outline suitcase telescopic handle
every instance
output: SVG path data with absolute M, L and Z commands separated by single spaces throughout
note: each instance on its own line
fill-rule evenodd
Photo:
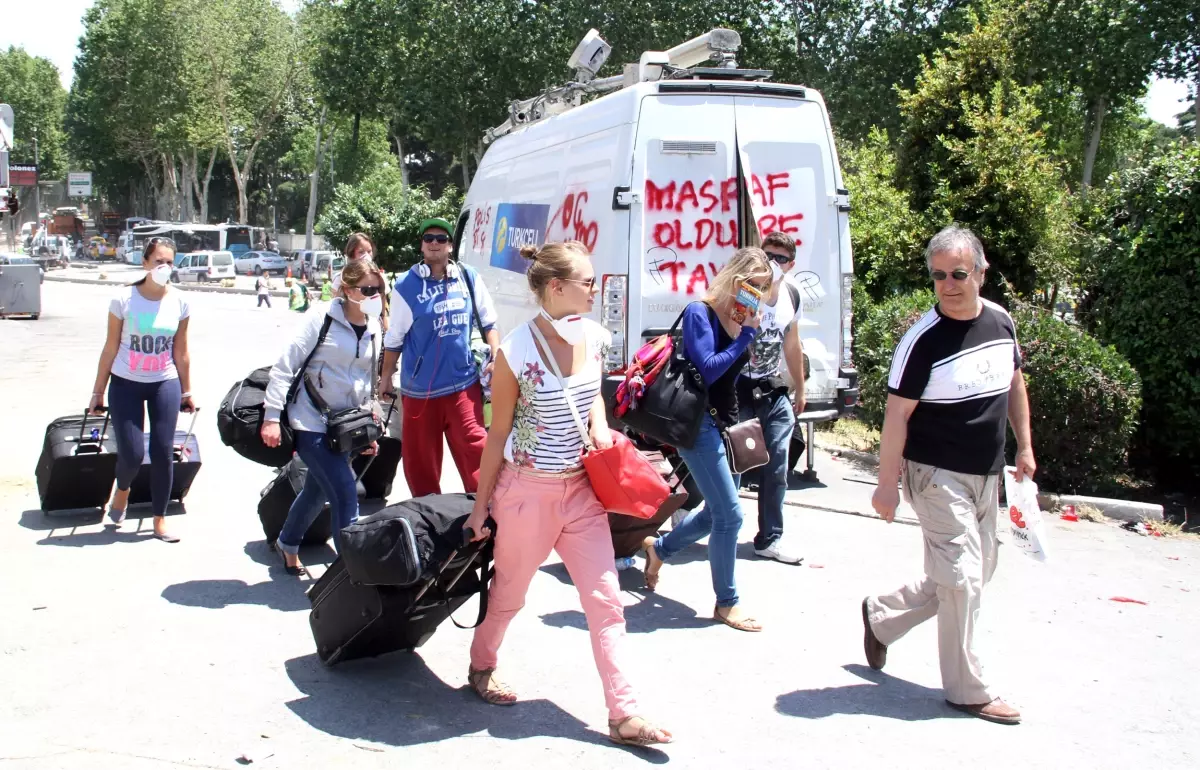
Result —
M 194 432 L 195 424 L 201 407 L 194 407 L 191 412 L 191 418 L 188 430 L 182 442 L 178 447 L 180 454 L 180 459 L 183 458 L 186 452 L 187 446 Z
M 87 426 L 87 421 L 91 408 L 85 410 L 81 424 L 81 430 L 78 443 L 83 443 L 86 432 Z M 110 414 L 106 408 L 104 408 L 104 421 L 100 433 L 100 442 L 103 443 L 109 421 Z

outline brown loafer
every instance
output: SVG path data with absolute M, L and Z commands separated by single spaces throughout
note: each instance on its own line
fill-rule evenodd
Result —
M 887 652 L 887 646 L 881 643 L 874 634 L 869 621 L 868 599 L 864 598 L 862 602 L 862 615 L 864 627 L 864 648 L 866 659 L 870 667 L 876 670 L 882 670 L 886 664 Z
M 1012 725 L 1019 724 L 1021 720 L 1021 713 L 998 698 L 994 698 L 990 703 L 974 705 L 959 704 L 946 700 L 947 704 L 957 710 L 984 720 L 1000 724 Z

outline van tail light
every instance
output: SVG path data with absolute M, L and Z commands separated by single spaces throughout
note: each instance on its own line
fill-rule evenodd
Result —
M 601 293 L 601 324 L 611 334 L 612 344 L 606 355 L 604 369 L 606 373 L 615 372 L 624 368 L 626 364 L 627 314 L 628 294 L 628 277 L 622 273 L 602 276 Z
M 853 369 L 852 339 L 852 320 L 853 316 L 852 303 L 853 273 L 843 273 L 841 279 L 841 368 Z

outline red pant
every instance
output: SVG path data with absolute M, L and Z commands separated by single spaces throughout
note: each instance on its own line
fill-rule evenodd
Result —
M 441 493 L 440 480 L 443 456 L 443 434 L 448 445 L 467 493 L 477 492 L 480 462 L 487 436 L 483 423 L 482 387 L 477 383 L 460 392 L 431 399 L 422 399 L 403 396 L 403 447 L 402 458 L 405 477 L 412 497 Z

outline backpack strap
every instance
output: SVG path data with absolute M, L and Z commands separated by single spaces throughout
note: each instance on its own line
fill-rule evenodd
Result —
M 297 396 L 300 384 L 303 380 L 304 374 L 317 350 L 326 338 L 332 323 L 333 319 L 331 315 L 327 314 L 324 319 L 316 342 L 314 346 L 310 351 L 301 366 L 294 375 L 285 399 L 285 405 L 294 402 Z

